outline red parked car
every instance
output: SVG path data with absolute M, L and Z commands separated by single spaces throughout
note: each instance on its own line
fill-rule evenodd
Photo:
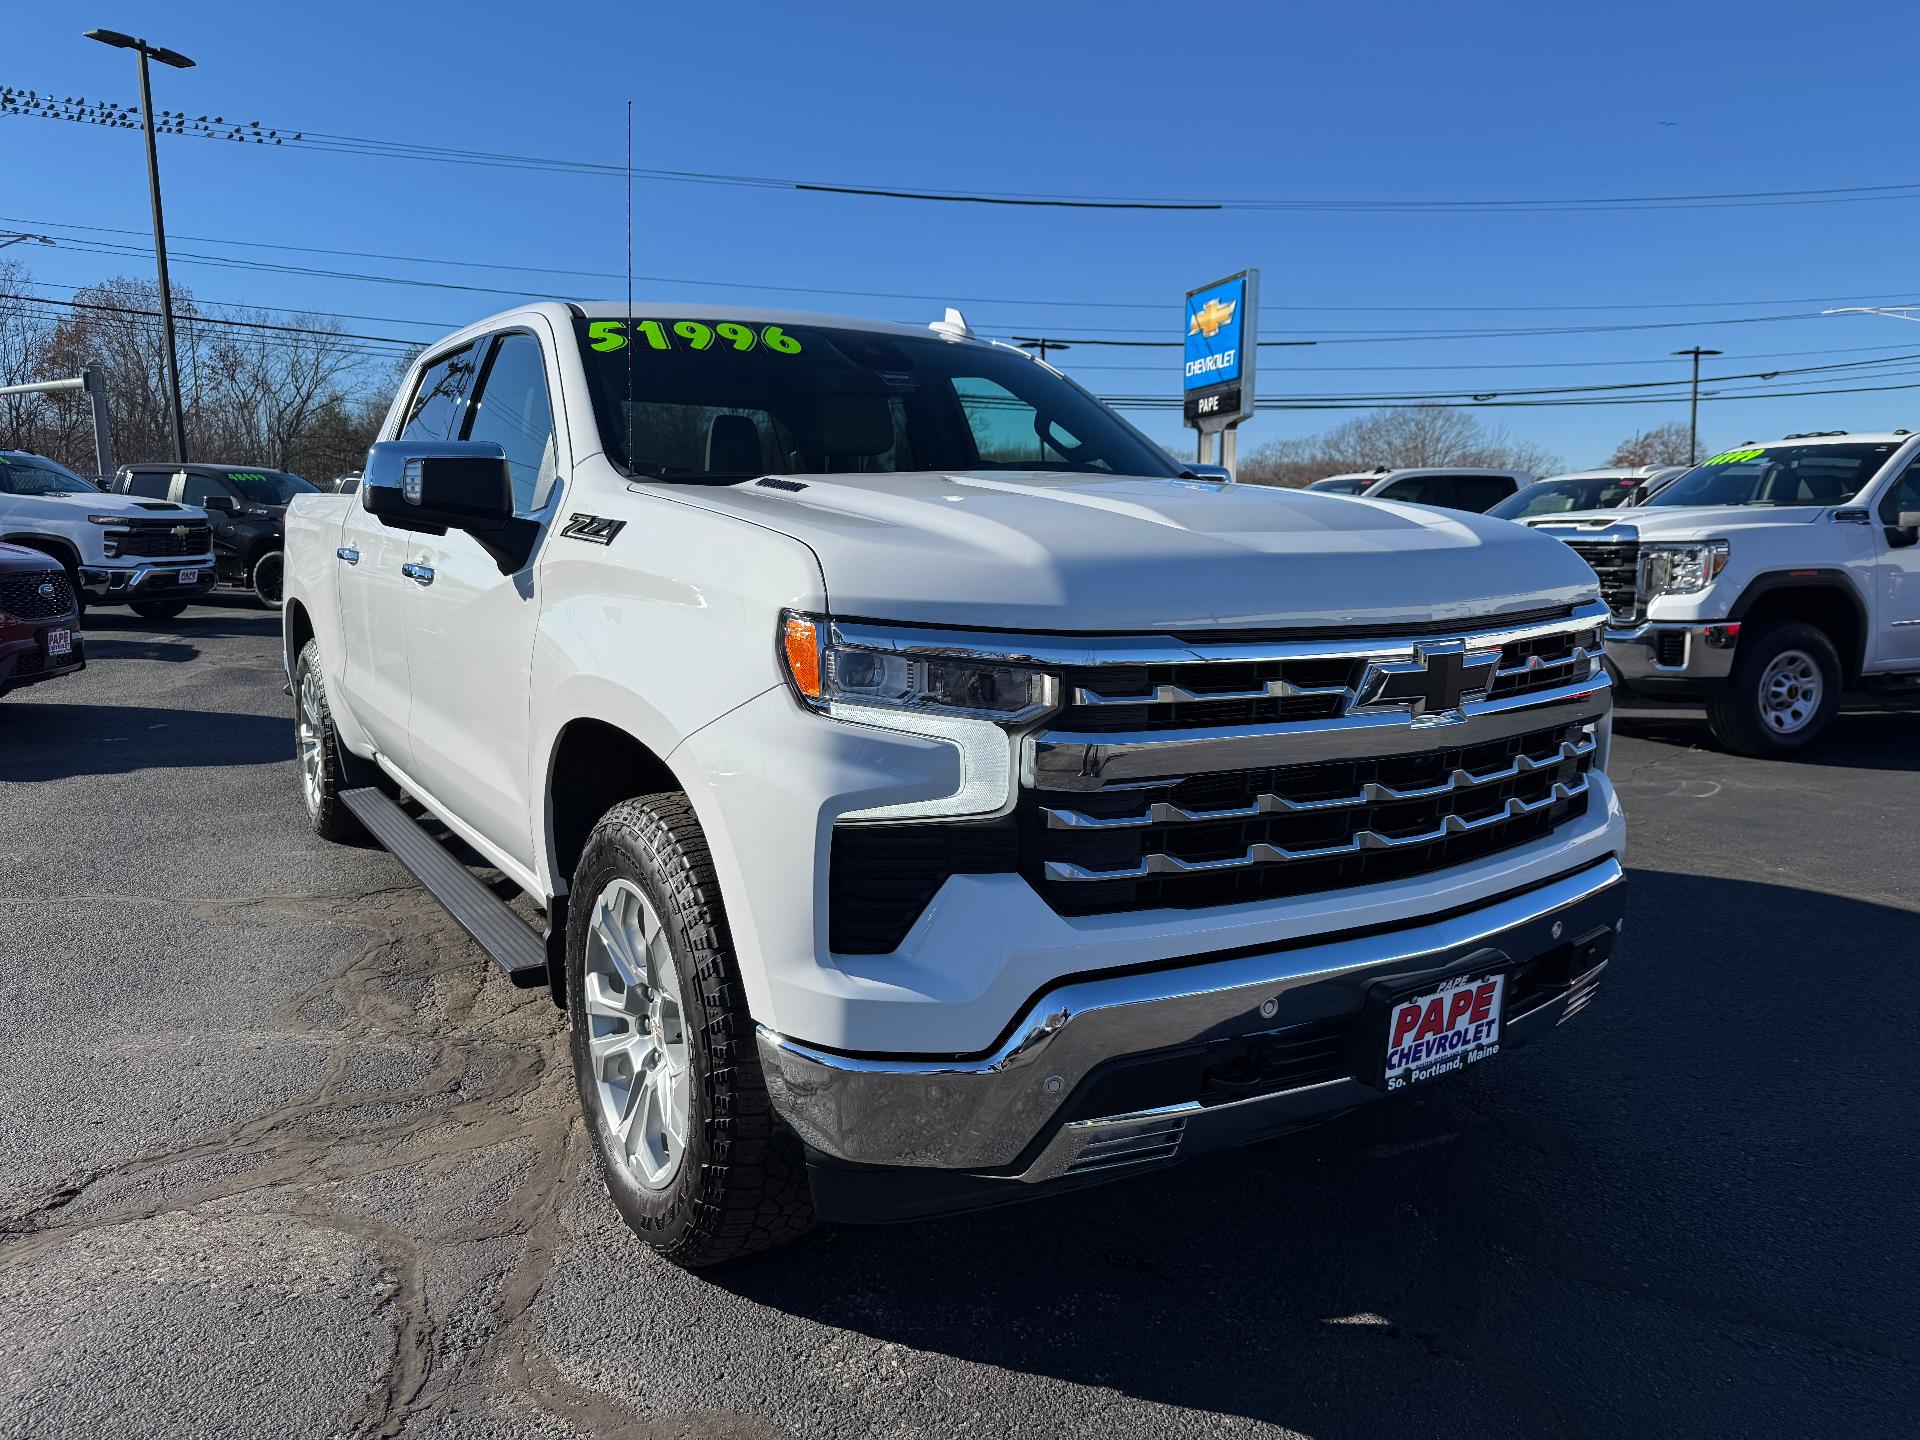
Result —
M 85 666 L 83 642 L 77 630 L 78 614 L 76 599 L 68 573 L 44 553 L 0 543 L 0 697 L 18 687 L 79 672 Z

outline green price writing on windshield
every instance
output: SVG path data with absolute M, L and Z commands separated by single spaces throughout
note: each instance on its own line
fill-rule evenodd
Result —
M 1727 451 L 1701 462 L 1706 465 L 1718 465 L 1743 462 L 1761 458 L 1765 453 L 1764 447 Z
M 742 353 L 760 347 L 777 354 L 789 355 L 801 353 L 801 342 L 774 324 L 757 329 L 734 321 L 711 325 L 694 319 L 666 322 L 651 319 L 638 321 L 596 320 L 588 323 L 589 346 L 597 352 L 617 351 L 629 345 L 629 330 L 634 341 L 650 349 L 664 351 L 682 347 L 700 351 L 723 347 Z

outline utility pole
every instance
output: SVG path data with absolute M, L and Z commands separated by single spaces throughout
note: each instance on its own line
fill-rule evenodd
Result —
M 1717 356 L 1725 353 L 1719 350 L 1697 347 L 1671 352 L 1677 356 L 1692 356 L 1692 376 L 1689 435 L 1689 464 L 1698 464 L 1697 426 L 1700 374 L 1700 361 L 1703 356 Z
M 116 48 L 133 49 L 137 53 L 160 301 L 175 462 L 184 465 L 187 460 L 176 339 L 167 262 L 149 67 L 150 58 L 178 69 L 192 68 L 195 62 L 179 53 L 112 30 L 94 29 L 83 33 L 85 37 Z

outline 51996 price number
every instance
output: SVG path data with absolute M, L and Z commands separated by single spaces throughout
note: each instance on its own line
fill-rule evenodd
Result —
M 633 322 L 611 320 L 589 321 L 588 328 L 589 347 L 598 352 L 617 351 L 632 343 L 660 351 L 684 348 L 705 352 L 721 345 L 743 353 L 759 348 L 782 355 L 800 354 L 802 347 L 800 341 L 775 324 L 757 328 L 736 322 L 707 323 L 694 320 L 663 321 L 650 319 Z

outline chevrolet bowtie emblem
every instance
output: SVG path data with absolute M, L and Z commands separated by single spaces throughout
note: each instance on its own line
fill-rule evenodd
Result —
M 185 539 L 190 532 L 187 526 L 181 525 L 172 528 L 171 533 L 175 538 Z
M 1208 339 L 1214 338 L 1224 326 L 1232 321 L 1238 302 L 1223 303 L 1217 298 L 1210 298 L 1202 308 L 1192 313 L 1188 334 L 1202 334 Z
M 1378 713 L 1404 709 L 1418 727 L 1458 723 L 1465 719 L 1461 706 L 1468 700 L 1482 698 L 1490 684 L 1501 653 L 1496 649 L 1468 651 L 1461 640 L 1415 645 L 1411 660 L 1380 660 L 1368 662 L 1348 713 Z

